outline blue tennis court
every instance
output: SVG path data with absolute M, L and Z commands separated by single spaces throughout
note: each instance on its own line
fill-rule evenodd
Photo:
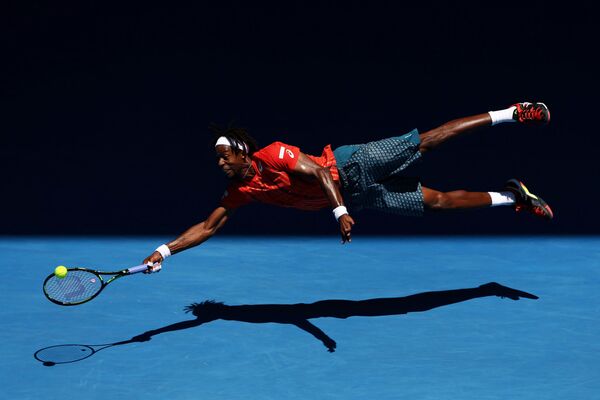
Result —
M 150 249 L 170 238 L 157 237 L 131 238 L 1 238 L 0 243 L 3 277 L 0 282 L 2 297 L 2 397 L 9 399 L 128 399 L 406 399 L 594 399 L 600 392 L 600 331 L 598 283 L 599 279 L 600 239 L 593 237 L 489 237 L 483 238 L 417 237 L 356 237 L 351 245 L 340 246 L 335 236 L 323 238 L 295 237 L 215 238 L 202 246 L 169 258 L 159 274 L 127 276 L 111 284 L 97 299 L 77 307 L 62 307 L 48 302 L 41 291 L 42 280 L 59 264 L 114 270 L 139 264 Z M 378 302 L 403 302 L 406 296 L 418 295 L 404 310 L 416 310 L 433 292 L 446 296 L 460 289 L 476 288 L 491 281 L 539 296 L 538 300 L 481 296 L 424 311 L 400 314 L 378 308 L 379 316 L 356 316 L 350 302 L 325 302 L 331 300 L 370 300 L 376 310 Z M 81 361 L 45 366 L 33 357 L 36 351 L 51 346 L 67 344 L 101 345 L 121 342 L 146 333 L 145 341 L 135 341 L 106 348 Z M 175 325 L 184 321 L 199 321 L 182 311 L 185 306 L 207 300 L 222 302 L 236 310 L 235 318 Z M 318 305 L 335 304 L 333 312 L 348 318 L 310 317 L 307 330 L 304 310 Z M 281 319 L 281 314 L 265 312 L 274 305 L 291 312 L 297 323 Z M 322 338 L 337 342 L 336 352 L 328 352 Z M 266 323 L 243 322 L 258 314 Z

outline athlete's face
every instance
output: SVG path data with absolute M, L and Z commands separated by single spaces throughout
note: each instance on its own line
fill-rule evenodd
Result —
M 223 170 L 227 177 L 231 179 L 237 176 L 241 176 L 248 166 L 248 161 L 246 156 L 241 152 L 237 153 L 237 154 L 232 151 L 230 146 L 220 145 L 215 147 L 216 153 L 218 166 Z

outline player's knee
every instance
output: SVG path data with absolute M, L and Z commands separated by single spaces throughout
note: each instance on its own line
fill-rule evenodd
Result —
M 445 193 L 441 192 L 436 192 L 433 196 L 429 196 L 426 201 L 426 206 L 431 209 L 434 210 L 439 210 L 443 209 L 447 201 L 447 196 Z
M 436 210 L 452 209 L 457 207 L 457 203 L 455 199 L 465 194 L 467 192 L 463 190 L 458 190 L 451 193 L 438 192 L 433 196 L 433 200 L 428 204 L 431 209 Z

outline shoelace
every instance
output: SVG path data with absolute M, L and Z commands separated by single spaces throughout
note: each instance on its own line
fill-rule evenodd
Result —
M 535 121 L 539 121 L 543 120 L 543 113 L 542 108 L 538 106 L 530 105 L 530 106 L 522 108 L 520 114 L 520 120 L 523 121 L 528 121 L 526 120 Z

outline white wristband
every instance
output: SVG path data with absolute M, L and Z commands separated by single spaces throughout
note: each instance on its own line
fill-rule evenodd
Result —
M 337 221 L 343 215 L 348 214 L 347 208 L 344 206 L 337 206 L 333 211 L 333 213 Z
M 160 246 L 155 250 L 155 251 L 159 252 L 163 258 L 163 260 L 172 255 L 171 254 L 169 247 L 165 244 L 164 244 Z

